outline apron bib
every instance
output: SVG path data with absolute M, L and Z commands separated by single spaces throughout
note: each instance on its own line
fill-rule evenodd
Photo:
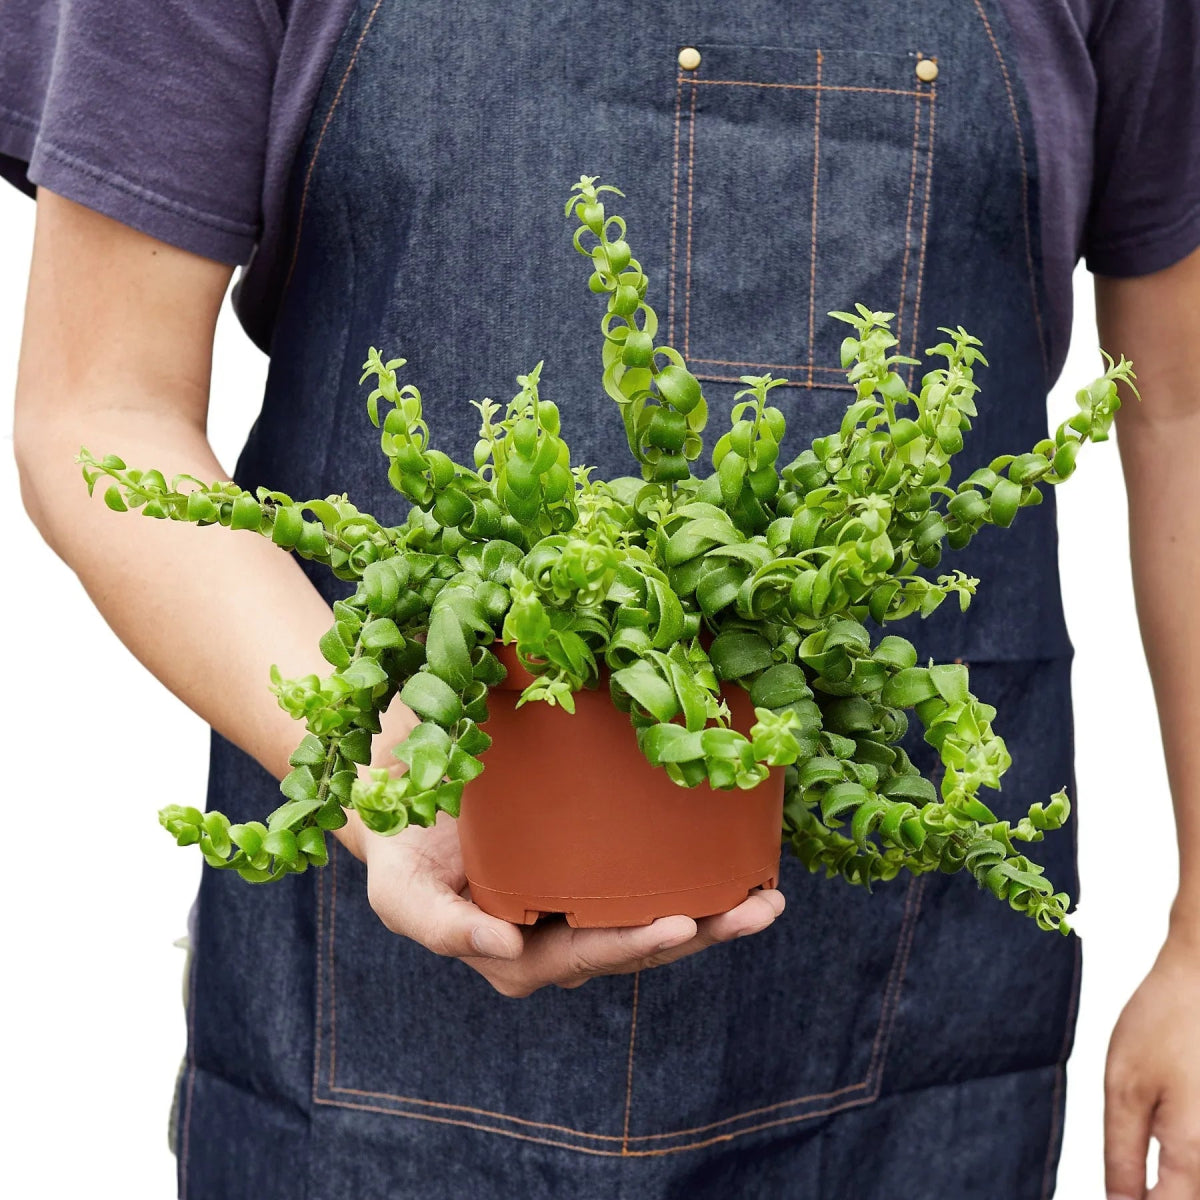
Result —
M 1028 449 L 1047 432 L 1034 143 L 1004 24 L 994 2 L 661 2 L 615 5 L 363 0 L 352 15 L 326 77 L 292 184 L 294 261 L 275 330 L 265 405 L 238 466 L 238 481 L 313 497 L 340 490 L 385 521 L 402 519 L 355 381 L 369 345 L 410 360 L 401 380 L 421 387 L 434 445 L 469 463 L 478 425 L 469 399 L 512 397 L 516 378 L 544 356 L 543 393 L 559 403 L 572 456 L 608 476 L 632 470 L 616 409 L 600 389 L 599 316 L 561 209 L 570 184 L 585 172 L 628 191 L 619 205 L 668 336 L 704 381 L 718 435 L 739 375 L 769 371 L 790 381 L 772 397 L 789 416 L 786 458 L 838 424 L 851 393 L 835 364 L 843 327 L 823 314 L 861 302 L 892 312 L 905 354 L 938 342 L 937 325 L 962 324 L 981 339 L 992 362 L 958 476 L 1002 453 Z M 364 867 L 337 846 L 330 866 L 259 889 L 215 870 L 202 877 L 178 1132 L 181 1194 L 193 1200 L 446 1200 L 718 1198 L 1049 1197 L 1053 1188 L 1079 971 L 1079 942 L 1047 935 L 961 876 L 901 877 L 868 893 L 810 875 L 785 849 L 781 884 L 789 909 L 769 931 L 656 970 L 506 1000 L 468 968 L 387 932 L 367 905 Z M 1070 653 L 1058 592 L 1053 494 L 1004 532 L 987 531 L 947 562 L 983 580 L 974 606 L 900 629 L 927 655 L 970 662 L 975 693 L 995 706 L 1014 761 L 995 811 L 1010 819 L 1072 780 Z M 209 801 L 242 821 L 275 807 L 275 780 L 215 736 Z M 1037 847 L 1055 885 L 1077 894 L 1072 831 Z M 930 774 L 934 751 L 910 736 L 909 753 Z M 679 69 L 681 46 L 700 51 L 696 70 Z M 312 573 L 330 602 L 345 585 Z

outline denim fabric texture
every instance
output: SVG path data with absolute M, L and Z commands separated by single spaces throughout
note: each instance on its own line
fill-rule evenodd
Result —
M 619 418 L 600 387 L 599 301 L 588 293 L 561 204 L 582 172 L 625 188 L 621 208 L 666 332 L 704 382 L 717 436 L 740 373 L 774 372 L 790 425 L 785 455 L 837 426 L 850 393 L 836 367 L 842 328 L 824 314 L 857 301 L 892 311 L 906 353 L 938 342 L 937 325 L 963 323 L 993 359 L 960 471 L 1031 445 L 1047 431 L 1035 145 L 1006 30 L 994 0 L 708 4 L 678 1 L 613 6 L 362 1 L 334 55 L 292 183 L 292 270 L 275 335 L 265 404 L 238 467 L 238 481 L 313 497 L 340 490 L 384 519 L 401 519 L 356 382 L 368 346 L 410 359 L 401 377 L 421 387 L 435 446 L 469 463 L 478 423 L 468 399 L 511 397 L 516 377 L 544 357 L 543 393 L 558 402 L 574 457 L 609 475 L 631 471 Z M 1080 968 L 1079 942 L 1047 935 L 960 876 L 901 877 L 871 894 L 809 875 L 785 850 L 781 883 L 789 909 L 770 931 L 663 968 L 510 1001 L 466 967 L 388 933 L 367 906 L 363 867 L 339 848 L 330 867 L 261 888 L 206 870 L 199 897 L 186 1070 L 179 1101 L 180 1194 L 190 1200 L 516 1200 L 1028 1198 L 1052 1195 Z M 986 530 L 969 550 L 947 559 L 984 581 L 968 615 L 946 612 L 904 630 L 924 654 L 965 661 L 1015 759 L 995 809 L 1011 819 L 1072 780 L 1070 647 L 1059 600 L 1053 496 L 1005 532 Z M 209 799 L 237 820 L 264 815 L 277 803 L 274 780 L 216 736 Z M 1058 887 L 1077 892 L 1072 830 L 1036 847 Z M 910 734 L 909 752 L 935 778 L 933 751 Z M 701 51 L 696 71 L 677 67 L 681 46 Z M 313 572 L 328 600 L 345 586 Z M 936 80 L 917 76 L 920 60 L 936 60 Z

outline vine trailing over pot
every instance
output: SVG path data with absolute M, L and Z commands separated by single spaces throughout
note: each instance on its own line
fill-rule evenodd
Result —
M 1123 358 L 1077 395 L 1079 411 L 1026 453 L 1001 456 L 951 487 L 951 465 L 975 416 L 980 342 L 959 327 L 925 353 L 940 360 L 910 393 L 888 314 L 865 308 L 830 314 L 850 326 L 840 356 L 855 395 L 839 426 L 781 467 L 786 419 L 770 395 L 785 380 L 745 375 L 705 478 L 693 474 L 709 412 L 701 385 L 676 349 L 658 341 L 658 321 L 620 216 L 606 213 L 603 196 L 623 194 L 587 175 L 572 187 L 565 214 L 575 219 L 574 246 L 590 263 L 589 289 L 607 300 L 601 323 L 603 388 L 616 404 L 640 475 L 604 481 L 571 460 L 557 406 L 540 395 L 541 362 L 517 380 L 520 390 L 506 408 L 484 399 L 473 465 L 458 464 L 433 446 L 417 387 L 397 381 L 404 360 L 370 351 L 362 376 L 392 486 L 412 503 L 404 523 L 387 527 L 340 495 L 298 502 L 283 493 L 129 468 L 116 456 L 79 455 L 89 490 L 107 476 L 107 505 L 157 518 L 255 531 L 354 585 L 319 645 L 331 673 L 271 681 L 281 707 L 307 727 L 280 787 L 286 801 L 263 822 L 230 823 L 223 814 L 170 805 L 159 818 L 181 845 L 198 844 L 207 862 L 259 883 L 327 862 L 326 836 L 355 808 L 370 829 L 386 834 L 457 812 L 464 787 L 484 769 L 488 692 L 506 676 L 492 645 L 508 641 L 535 679 L 521 697 L 574 711 L 574 694 L 606 681 L 646 759 L 684 787 L 753 788 L 775 767 L 787 768 L 784 837 L 809 869 L 865 886 L 909 872 L 961 870 L 1044 928 L 1068 932 L 1068 899 L 1019 848 L 1062 826 L 1070 805 L 1061 791 L 1014 823 L 997 818 L 980 794 L 998 787 L 1011 758 L 991 724 L 996 711 L 971 693 L 965 664 L 920 664 L 913 644 L 880 629 L 915 612 L 927 616 L 952 595 L 965 611 L 979 582 L 957 570 L 935 575 L 945 550 L 961 549 L 985 526 L 1003 527 L 1073 472 L 1083 442 L 1106 440 L 1132 366 Z M 406 771 L 365 770 L 381 714 L 396 694 L 422 721 L 394 751 Z M 913 712 L 945 768 L 938 787 L 921 775 L 900 745 Z M 748 690 L 757 718 L 748 736 L 732 728 L 719 688 L 730 681 Z

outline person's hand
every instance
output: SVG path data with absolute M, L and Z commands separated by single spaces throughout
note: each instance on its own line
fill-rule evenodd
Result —
M 1200 941 L 1174 934 L 1166 942 L 1154 966 L 1126 1006 L 1112 1033 L 1105 1076 L 1105 1159 L 1107 1200 L 1196 1200 L 1200 1195 Z M 1160 1144 L 1158 1184 L 1146 1193 L 1146 1160 L 1150 1136 Z
M 573 929 L 561 917 L 542 920 L 528 928 L 488 915 L 470 900 L 459 844 L 457 821 L 440 811 L 433 827 L 411 826 L 394 835 L 382 836 L 369 831 L 356 813 L 351 811 L 349 823 L 334 836 L 368 867 L 368 902 L 391 932 L 411 938 L 435 953 L 464 960 L 504 996 L 524 997 L 549 984 L 572 989 L 599 975 L 626 973 L 662 965 L 707 948 L 767 928 L 784 909 L 784 896 L 776 889 L 756 891 L 731 911 L 698 920 L 682 915 L 664 917 L 646 926 L 611 929 Z M 418 717 L 396 700 L 381 717 L 382 731 L 373 741 L 371 765 L 397 773 L 405 769 L 390 751 L 418 724 Z
M 616 929 L 573 929 L 560 918 L 544 919 L 531 927 L 518 926 L 487 914 L 470 901 L 460 850 L 456 820 L 440 812 L 436 824 L 430 828 L 410 827 L 391 837 L 376 835 L 361 826 L 356 845 L 368 869 L 367 898 L 387 929 L 415 940 L 437 954 L 462 959 L 504 996 L 524 997 L 549 984 L 571 989 L 598 975 L 625 973 L 661 965 L 733 938 L 766 929 L 783 910 L 784 898 L 778 890 L 757 891 L 731 911 L 697 921 L 682 915 L 661 918 L 647 926 Z

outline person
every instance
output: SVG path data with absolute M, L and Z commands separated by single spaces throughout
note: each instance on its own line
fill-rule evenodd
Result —
M 938 324 L 961 324 L 982 338 L 992 363 L 966 456 L 972 466 L 1036 442 L 1070 331 L 1070 270 L 1082 253 L 1095 273 L 1101 340 L 1136 361 L 1143 400 L 1119 414 L 1140 619 L 1159 706 L 1180 834 L 1181 881 L 1166 945 L 1113 1032 L 1107 1083 L 1106 1163 L 1109 1197 L 1143 1197 L 1148 1136 L 1161 1141 L 1159 1198 L 1177 1200 L 1200 1192 L 1200 1053 L 1191 998 L 1200 979 L 1200 765 L 1191 751 L 1200 640 L 1180 579 L 1200 569 L 1200 527 L 1189 484 L 1200 443 L 1191 383 L 1200 369 L 1200 119 L 1194 85 L 1200 30 L 1196 0 L 1021 0 L 709 5 L 690 0 L 623 6 L 287 0 L 133 7 L 115 0 L 0 4 L 0 168 L 39 205 L 16 407 L 15 445 L 28 512 L 134 654 L 215 728 L 208 799 L 238 820 L 268 813 L 297 733 L 263 686 L 270 662 L 292 675 L 323 669 L 316 648 L 339 587 L 264 542 L 118 518 L 87 502 L 72 461 L 81 441 L 166 472 L 223 477 L 204 435 L 214 321 L 236 263 L 238 315 L 271 360 L 265 400 L 234 477 L 306 497 L 346 490 L 362 507 L 397 518 L 353 384 L 369 344 L 408 357 L 439 447 L 470 462 L 469 397 L 499 395 L 540 356 L 576 457 L 611 475 L 629 471 L 599 386 L 594 322 L 561 227 L 561 196 L 582 172 L 615 183 L 670 334 L 721 413 L 743 373 L 766 368 L 789 379 L 790 450 L 836 425 L 846 400 L 828 311 L 861 300 L 892 310 L 905 353 L 934 344 Z M 1050 938 L 954 877 L 898 880 L 870 895 L 810 876 L 785 854 L 781 884 L 714 918 L 667 917 L 643 929 L 573 931 L 559 921 L 524 930 L 483 914 L 466 897 L 452 821 L 380 839 L 351 819 L 328 868 L 261 888 L 206 871 L 196 907 L 187 1064 L 178 1099 L 179 1194 L 185 1197 L 793 1197 L 1049 1197 L 1054 1185 L 1080 966 L 1078 940 Z M 1071 770 L 1069 644 L 1058 594 L 1053 496 L 1002 537 L 978 539 L 954 564 L 987 581 L 968 614 L 912 629 L 922 653 L 969 662 L 978 694 L 1012 699 L 1005 733 L 1015 764 L 998 812 L 1055 790 Z M 1074 848 L 1064 835 L 1044 843 L 1048 874 L 1074 892 Z M 413 718 L 394 704 L 375 753 L 382 764 Z

